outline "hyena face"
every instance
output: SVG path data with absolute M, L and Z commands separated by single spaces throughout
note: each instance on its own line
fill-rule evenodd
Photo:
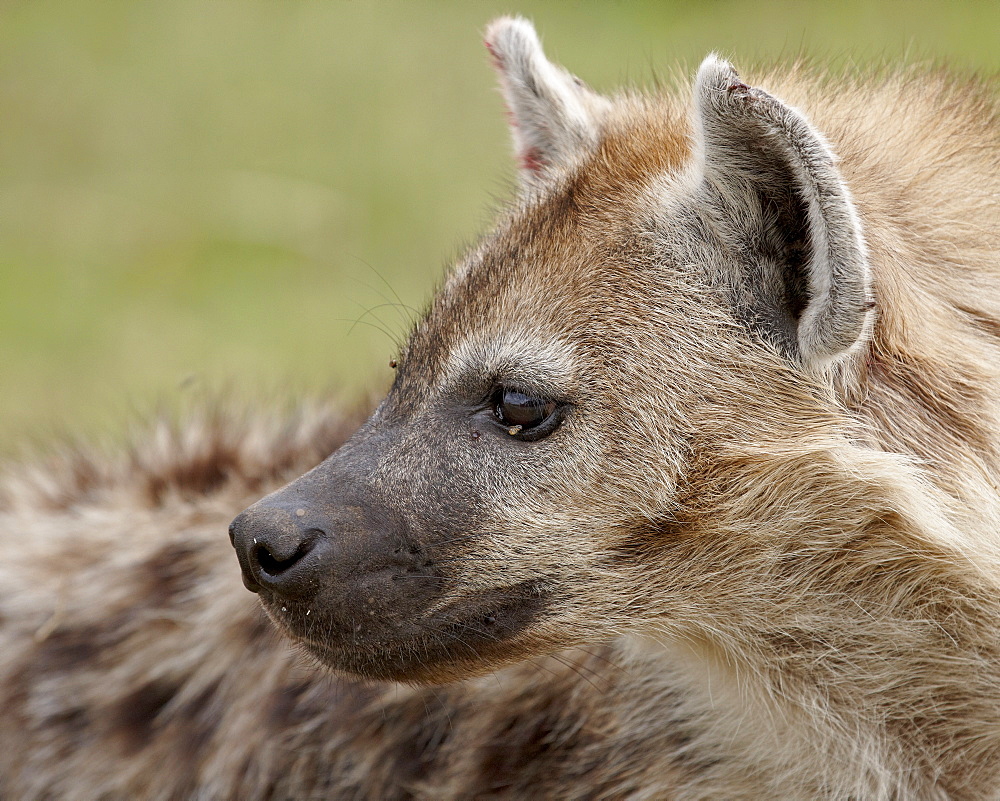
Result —
M 487 38 L 513 118 L 523 180 L 521 200 L 496 231 L 457 268 L 401 353 L 395 383 L 382 404 L 350 442 L 314 470 L 240 514 L 230 529 L 246 582 L 282 629 L 331 667 L 371 677 L 429 682 L 467 676 L 533 655 L 653 625 L 685 636 L 721 594 L 715 586 L 738 561 L 735 545 L 703 525 L 726 499 L 720 474 L 738 443 L 804 439 L 829 420 L 822 377 L 852 360 L 870 325 L 868 271 L 856 216 L 826 144 L 801 115 L 771 96 L 742 84 L 730 66 L 711 57 L 700 69 L 690 109 L 662 100 L 599 97 L 546 59 L 528 22 L 507 19 L 492 24 Z

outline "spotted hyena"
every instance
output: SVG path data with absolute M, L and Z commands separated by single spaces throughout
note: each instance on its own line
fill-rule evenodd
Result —
M 156 433 L 116 460 L 77 454 L 45 466 L 11 468 L 0 513 L 4 541 L 0 649 L 0 796 L 7 798 L 316 798 L 979 799 L 1000 797 L 1000 243 L 1000 147 L 995 89 L 919 70 L 831 81 L 799 65 L 743 76 L 716 56 L 704 60 L 690 89 L 602 97 L 546 59 L 529 22 L 504 18 L 488 27 L 487 42 L 511 115 L 521 179 L 518 195 L 493 231 L 457 265 L 400 354 L 393 388 L 364 424 L 321 411 L 286 421 L 211 419 Z M 243 589 L 222 521 L 334 450 L 333 456 L 240 513 L 229 530 L 243 576 L 271 623 Z

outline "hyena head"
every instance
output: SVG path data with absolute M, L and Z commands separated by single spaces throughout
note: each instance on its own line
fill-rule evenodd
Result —
M 632 96 L 604 98 L 546 59 L 529 22 L 503 18 L 490 25 L 486 38 L 511 115 L 522 180 L 518 201 L 493 232 L 457 266 L 408 340 L 388 396 L 351 440 L 317 468 L 241 513 L 230 529 L 246 583 L 282 630 L 330 667 L 373 678 L 436 682 L 474 675 L 529 656 L 651 628 L 686 637 L 724 625 L 753 581 L 746 559 L 807 513 L 787 503 L 781 483 L 794 474 L 806 506 L 832 490 L 835 458 L 826 458 L 826 481 L 801 478 L 803 454 L 829 449 L 843 427 L 830 396 L 832 376 L 844 376 L 866 343 L 872 310 L 867 261 L 857 217 L 828 145 L 802 114 L 764 91 L 743 84 L 730 64 L 711 56 L 700 66 L 691 102 Z

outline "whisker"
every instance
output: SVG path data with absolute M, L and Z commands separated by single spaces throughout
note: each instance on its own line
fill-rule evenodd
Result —
M 372 311 L 372 308 L 367 308 L 362 304 L 354 302 L 363 309 L 362 313 L 354 321 L 348 330 L 347 335 L 350 335 L 358 324 L 367 324 L 377 328 L 391 338 L 395 344 L 398 342 L 398 337 L 392 333 L 386 323 L 377 315 L 372 315 L 377 323 L 362 319 Z
M 478 657 L 479 655 L 472 646 L 467 643 L 458 636 L 452 632 L 446 631 L 423 625 L 419 621 L 415 621 L 415 624 L 431 633 L 447 650 L 447 646 L 440 639 L 440 635 L 444 635 L 449 637 L 467 649 L 474 657 Z
M 402 300 L 390 283 L 386 279 L 382 273 L 371 264 L 357 256 L 353 257 L 361 262 L 379 278 L 399 304 L 399 308 L 409 310 L 419 318 L 419 312 L 406 304 Z
M 347 318 L 332 318 L 336 322 L 352 323 L 351 330 L 358 324 L 367 325 L 379 331 L 388 337 L 392 341 L 394 346 L 398 347 L 399 341 L 396 337 L 383 327 L 369 321 Z
M 367 309 L 361 316 L 362 318 L 368 315 L 376 316 L 376 318 L 385 325 L 385 321 L 378 317 L 374 314 L 377 310 L 388 307 L 394 308 L 398 308 L 398 304 L 393 302 L 387 302 L 378 304 Z
M 439 622 L 449 626 L 459 626 L 496 642 L 500 641 L 495 633 L 485 629 L 476 628 L 475 626 L 457 621 L 438 618 L 426 618 L 433 622 Z
M 361 280 L 357 277 L 351 276 L 350 278 L 356 283 L 374 293 L 387 304 L 395 307 L 399 313 L 400 318 L 405 326 L 411 326 L 413 320 L 412 316 L 403 313 L 404 310 L 410 312 L 414 315 L 419 315 L 419 312 L 406 304 L 390 299 L 386 294 L 370 284 Z
M 627 672 L 626 667 L 619 662 L 585 647 L 578 647 L 576 650 L 588 655 L 590 657 L 596 659 L 617 670 L 623 670 Z
M 546 657 L 551 659 L 566 667 L 572 672 L 577 675 L 597 691 L 602 692 L 601 688 L 590 678 L 584 672 L 581 666 L 563 658 L 556 654 L 550 654 Z M 595 677 L 604 678 L 595 672 L 590 671 Z

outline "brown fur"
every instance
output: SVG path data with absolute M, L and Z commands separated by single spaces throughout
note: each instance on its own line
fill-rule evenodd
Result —
M 325 411 L 284 420 L 195 420 L 178 430 L 154 429 L 123 457 L 70 456 L 44 464 L 10 467 L 0 508 L 4 558 L 0 566 L 0 796 L 7 798 L 773 798 L 984 799 L 1000 797 L 1000 243 L 995 222 L 1000 176 L 996 96 L 981 86 L 917 69 L 829 83 L 797 66 L 746 78 L 804 110 L 832 144 L 864 225 L 878 316 L 869 340 L 822 375 L 809 374 L 760 341 L 704 276 L 686 264 L 664 265 L 651 192 L 691 161 L 688 94 L 614 98 L 595 148 L 548 182 L 534 182 L 493 234 L 452 274 L 402 356 L 398 384 L 370 426 L 398 425 L 416 435 L 384 461 L 393 475 L 419 475 L 421 431 L 433 438 L 436 400 L 461 365 L 485 363 L 497 341 L 542 347 L 531 366 L 574 402 L 557 436 L 522 452 L 532 482 L 520 479 L 521 457 L 504 456 L 513 483 L 498 489 L 474 542 L 448 547 L 447 600 L 538 580 L 545 610 L 497 649 L 466 652 L 457 634 L 450 659 L 426 663 L 420 681 L 465 679 L 433 688 L 332 677 L 297 661 L 243 589 L 223 530 L 234 512 L 335 449 L 359 421 Z M 480 436 L 466 453 L 468 476 L 510 442 Z M 294 638 L 304 637 L 272 598 L 267 611 Z

